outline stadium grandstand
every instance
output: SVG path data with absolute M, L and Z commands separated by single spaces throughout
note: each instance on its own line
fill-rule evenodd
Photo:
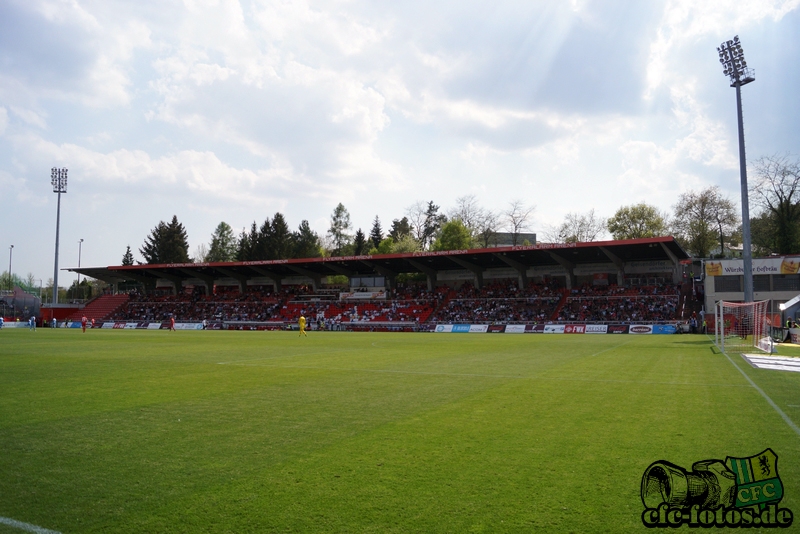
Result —
M 178 323 L 206 324 L 208 328 L 243 329 L 278 329 L 294 324 L 300 314 L 306 316 L 312 328 L 359 330 L 433 330 L 436 325 L 453 323 L 534 325 L 548 323 L 610 323 L 673 322 L 684 319 L 694 306 L 687 270 L 690 258 L 671 236 L 633 240 L 559 244 L 543 244 L 435 252 L 239 262 L 87 267 L 66 269 L 107 282 L 110 290 L 73 315 L 85 315 L 103 325 L 153 328 L 174 318 Z

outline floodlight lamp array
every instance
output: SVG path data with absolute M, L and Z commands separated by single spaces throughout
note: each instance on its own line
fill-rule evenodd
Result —
M 53 187 L 53 193 L 67 193 L 67 180 L 68 168 L 62 168 L 60 169 L 55 167 L 51 169 L 51 183 Z
M 722 43 L 717 49 L 719 56 L 719 60 L 723 67 L 723 74 L 730 77 L 732 86 L 739 85 L 743 85 L 754 80 L 754 73 L 747 65 L 738 35 L 733 39 Z

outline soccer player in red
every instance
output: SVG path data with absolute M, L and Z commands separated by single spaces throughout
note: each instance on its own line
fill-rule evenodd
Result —
M 173 315 L 170 319 L 170 329 L 171 331 L 175 331 L 176 330 L 175 325 L 175 319 Z
M 84 315 L 81 319 L 82 330 L 84 334 L 85 333 L 87 324 L 87 317 L 85 316 Z

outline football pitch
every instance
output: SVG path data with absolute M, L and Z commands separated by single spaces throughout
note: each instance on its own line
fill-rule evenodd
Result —
M 707 336 L 420 334 L 310 332 L 306 339 L 290 332 L 210 332 L 37 330 L 0 330 L 0 517 L 59 532 L 376 532 L 643 532 L 640 484 L 644 470 L 655 460 L 667 460 L 688 469 L 699 460 L 752 456 L 770 447 L 776 454 L 785 494 L 781 505 L 800 515 L 800 373 L 753 369 L 738 355 L 719 354 Z M 0 533 L 23 532 L 6 521 Z

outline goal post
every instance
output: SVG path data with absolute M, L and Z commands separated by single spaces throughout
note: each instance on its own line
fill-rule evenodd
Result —
M 718 301 L 715 308 L 715 342 L 722 352 L 739 353 L 755 350 L 768 353 L 774 352 L 774 346 L 771 335 L 767 313 L 769 300 L 749 303 Z

